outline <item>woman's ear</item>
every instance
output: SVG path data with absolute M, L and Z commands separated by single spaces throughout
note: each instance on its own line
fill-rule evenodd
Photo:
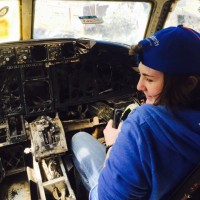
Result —
M 198 81 L 197 77 L 193 76 L 190 76 L 188 77 L 187 86 L 190 91 L 194 90 L 198 83 Z

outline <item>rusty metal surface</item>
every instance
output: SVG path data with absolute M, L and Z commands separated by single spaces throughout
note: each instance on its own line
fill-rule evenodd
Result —
M 14 175 L 9 177 L 7 177 L 7 179 L 3 181 L 3 184 L 1 185 L 0 194 L 0 199 L 3 200 L 31 200 L 30 195 L 30 190 L 28 181 L 26 176 L 25 173 L 21 173 L 21 174 Z

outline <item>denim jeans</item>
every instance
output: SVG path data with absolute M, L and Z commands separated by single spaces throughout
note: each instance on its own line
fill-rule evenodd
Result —
M 89 197 L 89 200 L 98 200 L 98 191 L 97 184 L 95 187 L 91 189 Z
M 104 162 L 106 154 L 106 147 L 91 135 L 85 132 L 79 132 L 73 136 L 72 139 L 72 146 L 73 158 L 74 164 L 79 173 L 82 180 L 83 184 L 88 191 L 90 191 L 98 182 L 99 173 L 100 173 L 103 167 Z

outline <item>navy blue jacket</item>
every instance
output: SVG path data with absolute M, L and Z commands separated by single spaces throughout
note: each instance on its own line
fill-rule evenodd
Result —
M 105 167 L 100 175 L 97 188 L 99 200 L 127 200 L 131 199 L 150 200 L 166 200 L 175 189 L 200 161 L 200 111 L 188 110 L 180 111 L 173 111 L 162 106 L 157 106 L 145 104 L 135 109 L 124 122 L 116 142 L 111 151 Z

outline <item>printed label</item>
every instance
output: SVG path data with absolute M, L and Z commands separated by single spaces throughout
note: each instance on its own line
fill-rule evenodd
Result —
M 103 23 L 103 19 L 99 17 L 95 16 L 79 16 L 79 18 L 83 24 L 98 24 Z

